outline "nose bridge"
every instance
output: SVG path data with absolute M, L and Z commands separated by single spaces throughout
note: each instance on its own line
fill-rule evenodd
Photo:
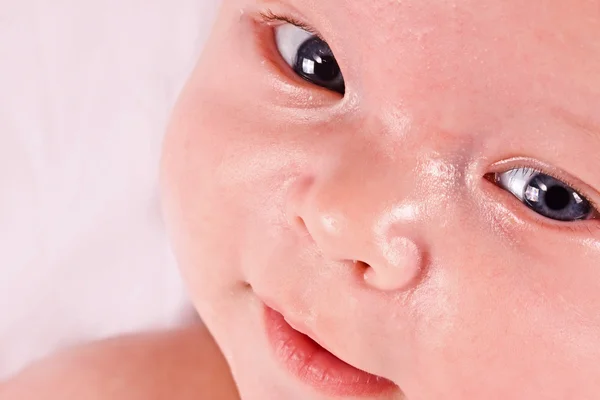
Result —
M 359 248 L 364 248 L 373 246 L 377 237 L 382 235 L 384 229 L 380 224 L 381 215 L 389 205 L 387 204 L 394 196 L 395 188 L 389 186 L 383 182 L 389 180 L 389 174 L 384 173 L 385 167 L 378 162 L 368 162 L 366 158 L 358 159 L 349 157 L 338 161 L 329 173 L 317 176 L 304 204 L 302 216 L 311 234 L 331 257 L 339 259 L 360 259 L 366 257 L 358 252 Z M 399 185 L 400 181 L 393 184 Z

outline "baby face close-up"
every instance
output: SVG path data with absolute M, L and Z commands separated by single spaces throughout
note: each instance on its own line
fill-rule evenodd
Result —
M 594 0 L 548 1 L 494 0 L 371 0 L 225 0 L 207 46 L 176 107 L 165 143 L 162 176 L 165 213 L 175 252 L 195 306 L 226 357 L 243 399 L 329 399 L 333 398 L 430 399 L 598 399 L 600 388 L 600 249 L 600 120 L 596 113 L 600 98 L 600 3 Z

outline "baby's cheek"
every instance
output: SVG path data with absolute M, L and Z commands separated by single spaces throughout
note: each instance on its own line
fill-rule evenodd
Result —
M 417 287 L 400 303 L 391 298 L 384 304 L 376 301 L 365 315 L 361 315 L 366 347 L 373 348 L 385 365 L 385 371 L 408 393 L 422 393 L 424 387 L 431 398 L 466 398 L 507 399 L 519 394 L 519 398 L 596 398 L 590 395 L 600 388 L 596 366 L 600 361 L 600 272 L 600 247 L 578 238 L 588 235 L 570 233 L 566 238 L 562 230 L 530 225 L 529 229 L 508 225 L 498 232 L 480 218 L 458 218 L 448 226 L 438 226 L 431 232 L 432 244 L 427 273 Z M 386 339 L 369 342 L 367 337 L 382 337 Z M 508 231 L 513 240 L 504 239 Z
M 490 273 L 449 274 L 440 270 L 441 275 L 431 281 L 444 284 L 424 287 L 415 296 L 418 343 L 416 360 L 420 363 L 420 375 L 415 381 L 423 381 L 430 387 L 462 392 L 462 398 L 489 398 L 491 392 L 502 398 L 511 398 L 511 393 L 519 393 L 526 398 L 568 398 L 574 393 L 580 394 L 579 398 L 588 398 L 592 389 L 598 389 L 596 366 L 600 360 L 599 347 L 600 327 L 596 311 L 600 305 L 595 282 L 579 278 L 567 281 L 553 277 L 552 272 L 577 265 L 582 277 L 590 275 L 585 272 L 597 264 L 580 258 L 578 265 L 559 257 L 554 250 L 554 260 L 549 257 L 538 264 L 522 263 L 523 273 L 510 272 L 513 266 L 518 265 L 519 256 L 507 257 L 505 264 L 492 259 L 481 259 L 475 266 Z M 535 275 L 541 267 L 548 271 L 547 275 Z M 472 253 L 468 258 L 465 253 L 463 260 L 474 260 Z M 440 298 L 444 299 L 445 309 L 439 303 Z M 435 395 L 443 396 L 443 390 Z
M 263 248 L 265 243 L 270 243 L 286 225 L 285 210 L 287 183 L 302 173 L 309 162 L 305 147 L 297 141 L 282 140 L 284 136 L 296 134 L 298 130 L 281 122 L 273 123 L 268 111 L 255 102 L 246 102 L 209 83 L 197 84 L 192 83 L 183 95 L 175 112 L 165 144 L 163 167 L 163 189 L 167 219 L 180 263 L 191 291 L 204 298 L 218 298 L 223 291 L 229 291 L 232 285 L 246 280 L 243 274 L 244 265 L 252 263 L 247 257 L 257 257 L 251 250 Z

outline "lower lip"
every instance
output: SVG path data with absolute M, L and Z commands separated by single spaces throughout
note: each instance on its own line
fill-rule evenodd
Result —
M 385 379 L 360 370 L 339 359 L 305 335 L 295 330 L 287 323 L 282 315 L 269 307 L 265 307 L 265 319 L 268 338 L 276 356 L 289 371 L 303 382 L 311 386 L 324 394 L 332 396 L 376 396 L 397 389 L 396 385 Z

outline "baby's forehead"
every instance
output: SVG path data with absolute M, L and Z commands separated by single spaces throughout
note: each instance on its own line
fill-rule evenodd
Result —
M 572 0 L 567 2 L 562 0 L 551 0 L 524 2 L 520 0 L 371 0 L 367 1 L 349 0 L 250 0 L 264 6 L 290 6 L 307 15 L 344 26 L 368 32 L 374 30 L 385 36 L 412 26 L 432 23 L 440 27 L 450 24 L 464 23 L 466 25 L 454 27 L 468 29 L 468 23 L 485 22 L 490 29 L 496 26 L 513 27 L 526 26 L 530 28 L 537 28 L 549 24 L 554 27 L 557 23 L 562 29 L 579 31 L 593 29 L 600 30 L 600 3 L 596 0 Z
M 347 69 L 357 67 L 357 74 L 381 75 L 382 69 L 404 68 L 414 70 L 426 65 L 432 78 L 437 74 L 454 79 L 453 75 L 480 79 L 485 86 L 489 84 L 480 77 L 489 75 L 506 87 L 519 85 L 534 78 L 542 81 L 556 93 L 576 92 L 587 98 L 585 91 L 594 97 L 600 92 L 600 80 L 596 77 L 600 66 L 600 40 L 592 39 L 600 36 L 600 3 L 596 0 L 547 0 L 543 1 L 499 0 L 254 0 L 260 5 L 278 10 L 290 9 L 296 11 L 320 32 L 331 46 L 337 58 Z

